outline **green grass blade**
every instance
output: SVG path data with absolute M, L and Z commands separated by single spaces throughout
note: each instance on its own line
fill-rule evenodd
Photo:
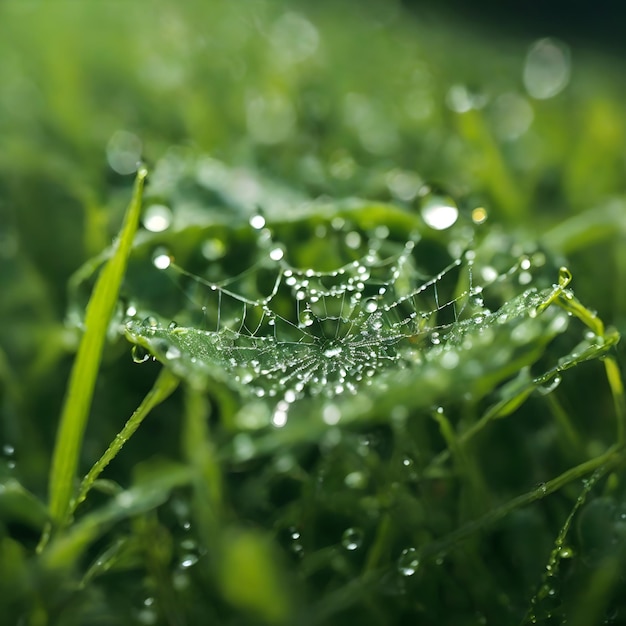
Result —
M 148 414 L 174 392 L 180 381 L 169 369 L 163 368 L 152 388 L 101 457 L 92 467 L 82 481 L 76 498 L 70 505 L 70 514 L 85 500 L 89 491 L 100 474 L 121 450 L 124 445 L 135 432 Z
M 89 412 L 107 330 L 118 296 L 119 289 L 125 270 L 132 243 L 139 221 L 143 186 L 148 171 L 142 167 L 137 175 L 133 196 L 128 208 L 120 235 L 115 244 L 115 252 L 101 272 L 86 310 L 85 325 L 86 329 L 81 341 L 71 374 L 59 425 L 53 456 L 49 485 L 50 501 L 49 506 L 53 526 L 61 526 L 67 521 L 81 446 Z

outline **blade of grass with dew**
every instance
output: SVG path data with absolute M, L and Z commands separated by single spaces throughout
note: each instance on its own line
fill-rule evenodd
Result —
M 74 481 L 82 442 L 89 412 L 107 330 L 118 296 L 119 290 L 139 220 L 143 188 L 147 170 L 142 167 L 138 171 L 131 201 L 127 210 L 123 226 L 115 245 L 115 252 L 101 272 L 86 310 L 85 333 L 82 338 L 72 370 L 59 425 L 53 455 L 49 486 L 50 499 L 49 506 L 53 527 L 60 527 L 66 523 L 70 509 Z
M 163 368 L 152 388 L 101 457 L 92 467 L 82 481 L 76 499 L 70 504 L 70 515 L 85 500 L 89 491 L 100 474 L 121 450 L 124 445 L 135 432 L 148 414 L 174 392 L 180 381 L 169 369 Z

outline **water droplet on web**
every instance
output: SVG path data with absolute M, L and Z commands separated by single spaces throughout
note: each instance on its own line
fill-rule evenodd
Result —
M 419 566 L 419 557 L 416 549 L 411 547 L 412 548 L 407 548 L 402 551 L 398 560 L 398 570 L 400 574 L 407 577 L 415 574 Z
M 371 299 L 366 301 L 364 307 L 366 312 L 371 313 L 375 312 L 378 308 L 378 304 L 376 300 L 375 299 Z
M 282 259 L 284 256 L 284 251 L 281 247 L 276 247 L 271 250 L 269 254 L 270 258 L 274 261 L 278 261 Z
M 342 536 L 341 543 L 344 548 L 349 551 L 354 551 L 361 547 L 363 540 L 363 531 L 359 528 L 352 527 L 345 530 Z
M 421 214 L 424 221 L 427 225 L 435 230 L 444 230 L 451 227 L 457 221 L 458 215 L 458 209 L 451 199 L 441 196 L 433 195 L 427 197 L 422 201 Z

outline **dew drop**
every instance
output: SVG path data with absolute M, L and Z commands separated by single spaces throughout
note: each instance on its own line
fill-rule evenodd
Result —
M 211 238 L 203 241 L 201 248 L 201 252 L 204 258 L 210 261 L 217 260 L 223 257 L 226 252 L 226 245 L 222 240 L 215 238 Z
M 279 247 L 275 247 L 270 251 L 269 255 L 272 260 L 277 261 L 281 260 L 284 256 L 284 251 L 283 249 Z
M 346 234 L 345 239 L 346 246 L 352 249 L 358 249 L 361 244 L 361 236 L 357 231 L 352 231 Z
M 378 308 L 378 304 L 376 300 L 372 299 L 365 301 L 365 305 L 364 307 L 366 312 L 371 313 L 375 312 Z
M 121 175 L 129 175 L 135 173 L 140 167 L 140 163 L 142 148 L 142 143 L 139 137 L 129 132 L 122 130 L 118 130 L 111 137 L 107 145 L 106 151 L 108 164 L 115 172 Z
M 160 270 L 164 270 L 170 267 L 172 262 L 172 258 L 166 250 L 160 247 L 154 254 L 152 258 L 152 262 L 155 267 Z
M 421 208 L 421 214 L 424 221 L 427 225 L 435 230 L 444 230 L 451 227 L 458 220 L 458 209 L 453 201 L 447 197 L 439 196 L 431 196 L 426 199 Z
M 419 566 L 419 558 L 415 548 L 407 548 L 402 551 L 398 560 L 398 570 L 400 574 L 407 577 L 415 574 Z
M 196 554 L 186 554 L 182 559 L 180 563 L 180 567 L 184 569 L 191 567 L 197 563 L 199 558 Z
M 144 319 L 142 323 L 142 327 L 146 333 L 146 334 L 150 335 L 154 335 L 158 326 L 158 322 L 156 318 L 152 316 L 149 316 Z
M 472 220 L 475 224 L 479 225 L 484 223 L 488 219 L 488 214 L 487 210 L 483 207 L 478 207 L 473 209 L 471 215 Z
M 323 420 L 326 424 L 331 425 L 336 425 L 340 421 L 341 417 L 341 412 L 338 406 L 334 404 L 329 404 L 324 407 L 322 414 Z
M 180 350 L 180 349 L 175 346 L 172 345 L 168 347 L 168 348 L 165 355 L 166 359 L 170 360 L 174 360 L 180 358 L 182 354 Z
M 363 489 L 367 484 L 367 477 L 363 472 L 359 471 L 354 471 L 346 475 L 344 479 L 344 484 L 348 487 L 352 489 Z
M 264 217 L 260 214 L 256 214 L 251 217 L 249 221 L 251 227 L 256 230 L 259 230 L 265 227 L 266 222 Z
M 150 357 L 150 353 L 142 346 L 136 344 L 132 346 L 131 353 L 132 358 L 135 363 L 143 363 L 147 361 Z
M 498 278 L 498 272 L 494 267 L 490 266 L 485 266 L 480 269 L 480 273 L 483 280 L 488 283 L 492 283 L 494 281 Z
M 556 374 L 548 384 L 538 387 L 539 393 L 543 395 L 547 395 L 551 393 L 561 384 L 562 378 L 559 374 Z
M 354 528 L 352 527 L 345 530 L 342 536 L 341 542 L 343 547 L 349 551 L 354 551 L 358 549 L 362 544 L 363 540 L 363 531 L 359 528 Z
M 562 43 L 553 39 L 545 38 L 535 42 L 529 49 L 523 71 L 523 79 L 527 92 L 535 99 L 548 99 L 554 97 L 566 87 L 570 78 L 570 56 L 569 49 Z
M 167 206 L 160 204 L 154 204 L 146 208 L 142 219 L 144 227 L 151 232 L 162 232 L 166 230 L 170 227 L 172 220 L 172 212 Z
M 278 402 L 274 411 L 272 418 L 272 423 L 275 427 L 280 428 L 284 427 L 287 422 L 289 406 L 289 403 L 284 400 Z

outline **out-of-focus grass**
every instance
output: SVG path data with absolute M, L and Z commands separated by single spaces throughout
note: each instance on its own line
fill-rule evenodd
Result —
M 393 441 L 387 432 L 348 433 L 331 451 L 327 441 L 302 459 L 287 449 L 273 461 L 220 471 L 200 414 L 216 422 L 227 397 L 168 399 L 126 446 L 72 528 L 41 562 L 33 554 L 44 519 L 38 499 L 44 501 L 56 424 L 78 332 L 64 326 L 67 281 L 74 270 L 104 249 L 118 230 L 133 179 L 133 161 L 142 157 L 150 166 L 170 150 L 209 154 L 237 168 L 251 168 L 308 196 L 361 196 L 411 206 L 422 184 L 439 185 L 459 200 L 463 212 L 482 205 L 488 210 L 488 228 L 507 228 L 512 242 L 534 240 L 568 256 L 577 295 L 607 322 L 625 327 L 626 233 L 624 85 L 620 70 L 602 58 L 555 41 L 556 50 L 571 55 L 570 78 L 562 91 L 544 100 L 530 96 L 523 74 L 531 41 L 479 38 L 460 25 L 442 23 L 430 14 L 407 16 L 396 2 L 128 2 L 9 2 L 0 4 L 0 428 L 2 497 L 0 512 L 0 608 L 5 615 L 29 615 L 30 623 L 126 623 L 250 623 L 249 610 L 261 621 L 280 623 L 297 606 L 301 623 L 341 623 L 344 617 L 371 625 L 420 619 L 425 623 L 516 623 L 528 606 L 553 542 L 580 492 L 570 485 L 539 506 L 517 510 L 481 540 L 472 539 L 459 554 L 442 554 L 428 574 L 402 579 L 377 571 L 374 564 L 399 557 L 408 537 L 417 544 L 449 533 L 459 485 L 447 474 L 425 483 L 408 476 L 399 456 L 404 443 L 417 459 L 431 458 L 439 442 L 437 429 L 422 417 L 411 422 L 408 440 Z M 602 368 L 584 364 L 568 372 L 564 385 L 547 401 L 533 395 L 513 417 L 497 423 L 469 448 L 472 475 L 487 477 L 485 500 L 499 503 L 601 453 L 614 439 L 614 407 Z M 614 474 L 581 517 L 573 540 L 582 556 L 562 571 L 562 605 L 570 616 L 589 598 L 587 619 L 624 620 L 624 606 L 610 596 L 623 568 L 622 475 Z M 152 385 L 154 367 L 129 364 L 127 343 L 117 340 L 107 347 L 79 465 L 84 472 L 97 460 Z M 350 509 L 376 511 L 360 527 L 372 555 L 368 564 L 359 550 L 347 553 L 339 547 Z M 341 504 L 342 480 L 356 468 L 370 478 L 369 487 Z M 458 521 L 473 509 L 459 497 Z M 246 592 L 237 593 L 238 570 Z

